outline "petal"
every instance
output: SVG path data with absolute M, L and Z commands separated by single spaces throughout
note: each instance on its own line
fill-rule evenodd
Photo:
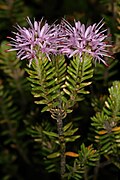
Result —
M 85 39 L 90 32 L 91 28 L 91 27 L 90 25 L 85 32 Z
M 37 21 L 34 21 L 34 28 L 36 32 L 38 29 L 38 25 Z
M 76 22 L 75 23 L 75 27 L 78 31 L 79 29 L 80 31 L 81 25 L 80 21 Z
M 27 17 L 27 21 L 31 28 L 33 29 L 33 24 L 31 22 L 29 17 Z
M 80 29 L 83 34 L 85 33 L 85 25 L 83 23 L 81 26 L 81 29 Z

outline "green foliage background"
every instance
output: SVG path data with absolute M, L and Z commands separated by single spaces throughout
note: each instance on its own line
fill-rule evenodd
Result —
M 46 102 L 38 99 L 39 97 L 36 98 L 38 91 L 34 83 L 34 71 L 35 67 L 33 64 L 33 69 L 27 70 L 27 62 L 19 61 L 16 57 L 16 52 L 6 52 L 8 42 L 6 37 L 10 36 L 15 24 L 17 23 L 22 26 L 27 26 L 26 21 L 26 17 L 35 18 L 39 20 L 44 17 L 51 23 L 64 17 L 71 23 L 73 23 L 74 19 L 79 20 L 86 24 L 97 22 L 103 18 L 106 23 L 105 26 L 109 28 L 109 32 L 113 35 L 108 38 L 114 45 L 111 50 L 115 59 L 107 60 L 109 66 L 107 67 L 102 64 L 98 64 L 94 65 L 94 73 L 92 79 L 92 84 L 84 90 L 91 92 L 88 94 L 83 96 L 84 101 L 77 102 L 73 108 L 73 112 L 67 115 L 64 121 L 65 124 L 64 129 L 68 141 L 67 152 L 75 152 L 79 154 L 79 158 L 75 157 L 67 157 L 68 163 L 66 177 L 69 179 L 91 179 L 98 180 L 104 178 L 119 180 L 120 162 L 120 78 L 120 4 L 119 0 L 63 0 L 59 1 L 55 0 L 1 0 L 0 3 L 0 165 L 1 169 L 0 178 L 2 180 L 20 180 L 47 179 L 49 180 L 54 178 L 59 179 L 59 157 L 59 152 L 57 152 L 58 146 L 56 123 L 51 117 L 49 112 L 41 112 L 45 107 Z M 60 71 L 64 74 L 64 58 L 59 65 L 61 67 Z M 43 93 L 51 87 L 49 83 Z M 50 97 L 57 98 L 49 91 Z M 46 71 L 50 68 L 44 64 Z M 32 89 L 31 88 L 29 79 L 33 84 Z M 50 73 L 56 69 L 50 69 Z M 62 86 L 64 80 L 60 82 Z M 45 81 L 49 77 L 45 77 Z M 37 104 L 33 103 L 37 100 Z M 31 90 L 32 92 L 34 96 L 31 95 Z M 70 83 L 68 76 L 68 83 Z M 76 87 L 73 83 L 72 86 Z M 28 79 L 28 73 L 30 76 Z M 70 74 L 70 69 L 68 71 Z M 51 153 L 56 152 L 56 154 Z

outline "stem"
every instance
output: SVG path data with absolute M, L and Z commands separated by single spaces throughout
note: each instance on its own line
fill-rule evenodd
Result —
M 55 67 L 55 75 L 51 78 L 55 78 L 56 80 L 55 84 L 53 84 L 52 87 L 58 85 L 60 85 L 58 89 L 52 93 L 54 94 L 52 95 L 56 94 L 60 95 L 50 103 L 52 103 L 54 104 L 57 100 L 59 103 L 59 105 L 57 107 L 53 105 L 52 109 L 50 106 L 51 117 L 57 120 L 57 128 L 59 137 L 60 151 L 61 155 L 60 164 L 60 168 L 61 180 L 65 179 L 64 178 L 65 170 L 66 161 L 65 154 L 65 148 L 66 150 L 65 143 L 64 135 L 63 124 L 63 119 L 65 118 L 66 114 L 62 108 L 62 101 L 60 96 L 61 94 L 61 87 L 63 83 L 62 81 L 61 83 L 61 79 L 62 77 L 63 79 L 63 74 L 61 78 L 61 76 L 60 71 L 59 73 L 60 65 L 60 59 L 54 59 L 52 62 L 51 66 L 54 67 Z M 46 83 L 46 78 L 43 82 L 44 76 L 44 70 L 46 74 L 47 73 L 44 66 L 44 62 L 41 61 L 43 60 L 38 61 L 40 60 L 36 58 L 36 69 L 38 76 L 40 80 L 40 85 L 42 86 L 43 84 L 43 90 L 44 88 L 44 83 Z M 48 99 L 46 99 L 48 103 L 47 105 L 49 104 L 51 100 L 50 98 L 50 101 L 47 93 L 47 95 Z M 51 86 L 49 87 L 50 89 L 51 87 Z M 47 87 L 45 90 L 47 89 L 48 91 Z M 49 108 L 49 106 L 47 107 Z
M 106 161 L 102 163 L 99 162 L 101 161 L 98 161 L 96 166 L 94 170 L 94 175 L 93 180 L 97 180 L 98 179 L 99 169 L 102 168 L 103 168 L 108 165 L 112 163 L 111 162 L 109 159 L 108 161 Z
M 60 166 L 61 180 L 64 180 L 65 168 L 66 162 L 65 153 L 65 149 L 66 149 L 64 136 L 63 125 L 62 116 L 62 112 L 60 108 L 59 111 L 57 115 L 57 126 L 59 137 L 60 149 L 61 155 Z
M 66 161 L 65 153 L 66 147 L 64 136 L 63 123 L 63 119 L 65 118 L 66 114 L 63 109 L 62 107 L 61 92 L 61 87 L 63 83 L 64 85 L 64 81 L 62 82 L 61 83 L 61 78 L 63 78 L 63 74 L 64 74 L 65 77 L 65 72 L 61 75 L 60 72 L 61 65 L 60 64 L 61 59 L 59 56 L 58 58 L 54 57 L 55 59 L 51 62 L 53 63 L 53 67 L 55 67 L 55 72 L 56 72 L 55 76 L 56 80 L 56 85 L 60 85 L 60 88 L 55 92 L 60 95 L 59 96 L 59 97 L 55 100 L 59 102 L 59 104 L 56 109 L 56 110 L 54 108 L 53 113 L 54 111 L 55 110 L 56 112 L 55 118 L 57 121 L 57 128 L 59 137 L 60 151 L 61 154 L 60 159 L 60 168 L 61 180 L 64 180 L 65 171 Z M 54 112 L 52 117 L 54 118 Z
M 98 179 L 98 175 L 99 171 L 100 159 L 97 163 L 95 168 L 94 169 L 94 175 L 93 180 L 97 180 Z
M 84 178 L 84 180 L 88 180 L 88 171 L 87 167 L 85 167 Z

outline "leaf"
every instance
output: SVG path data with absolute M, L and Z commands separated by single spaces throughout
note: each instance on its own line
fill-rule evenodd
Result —
M 53 74 L 51 73 L 55 71 L 55 67 L 51 67 L 53 68 L 47 69 L 46 74 L 47 78 L 49 74 Z
M 46 83 L 46 87 L 48 87 L 55 84 L 55 79 L 52 80 Z
M 78 154 L 74 152 L 65 152 L 66 157 L 67 156 L 74 157 L 79 157 L 79 154 Z
M 71 95 L 71 92 L 65 88 L 63 88 L 63 90 L 66 94 Z
M 60 156 L 60 152 L 56 152 L 54 153 L 53 153 L 47 156 L 47 158 L 51 158 L 50 159 L 59 157 Z
M 46 77 L 46 81 L 47 81 L 54 78 L 55 74 L 55 72 L 52 73 Z
M 75 86 L 76 82 L 71 78 L 69 77 L 71 76 L 66 76 L 66 78 L 71 84 Z
M 80 138 L 80 135 L 76 135 L 76 136 L 69 137 L 65 137 L 65 141 L 68 142 L 73 142 L 77 139 Z
M 43 131 L 43 133 L 49 136 L 53 137 L 57 137 L 58 139 L 58 134 L 53 132 Z
M 63 102 L 63 103 L 67 103 L 68 100 L 67 99 L 64 95 L 61 95 L 60 97 Z
M 51 94 L 49 93 L 54 92 L 60 89 L 60 85 L 59 84 L 51 88 L 48 92 L 48 94 Z
M 46 106 L 40 111 L 42 112 L 49 111 L 50 110 L 48 106 Z M 39 104 L 39 102 L 37 103 L 37 101 L 35 101 L 36 104 Z
M 66 81 L 65 83 L 66 87 L 67 87 L 71 90 L 74 91 L 74 87 L 69 83 Z
M 63 127 L 64 132 L 70 128 L 72 127 L 72 122 L 70 122 Z
M 43 99 L 44 100 L 33 101 L 37 104 L 46 104 L 47 102 L 47 101 Z M 38 96 L 33 96 L 36 97 Z
M 67 109 L 67 113 L 70 113 L 74 110 L 71 109 Z
M 79 129 L 77 128 L 69 130 L 65 132 L 64 131 L 64 136 L 71 136 Z

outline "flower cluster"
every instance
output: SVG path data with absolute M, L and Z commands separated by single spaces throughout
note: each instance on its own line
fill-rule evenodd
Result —
M 10 51 L 14 50 L 18 51 L 17 55 L 21 60 L 25 59 L 29 59 L 31 63 L 32 59 L 38 58 L 39 52 L 45 54 L 50 61 L 50 56 L 51 54 L 55 55 L 60 54 L 67 55 L 69 58 L 73 56 L 79 56 L 81 61 L 83 56 L 86 53 L 93 57 L 95 60 L 102 61 L 105 65 L 106 63 L 104 59 L 105 56 L 110 57 L 109 53 L 107 49 L 107 48 L 111 46 L 106 42 L 105 41 L 108 36 L 106 32 L 107 30 L 108 29 L 102 30 L 100 29 L 103 27 L 104 23 L 103 24 L 101 20 L 97 25 L 96 23 L 92 25 L 91 25 L 86 28 L 85 25 L 80 23 L 80 21 L 76 22 L 75 21 L 75 26 L 70 25 L 67 21 L 63 19 L 60 24 L 56 25 L 55 24 L 51 25 L 45 22 L 42 26 L 43 21 L 38 22 L 34 20 L 34 21 L 33 25 L 29 18 L 27 18 L 28 24 L 29 24 L 29 28 L 28 29 L 24 27 L 22 29 L 18 24 L 16 28 L 18 32 L 12 32 L 15 34 L 15 38 L 9 38 L 12 40 L 10 45 L 13 47 Z
M 82 58 L 83 54 L 87 53 L 91 55 L 95 60 L 102 61 L 105 65 L 106 63 L 104 59 L 104 56 L 111 57 L 109 54 L 109 52 L 106 48 L 111 47 L 111 45 L 104 41 L 108 37 L 108 35 L 104 33 L 108 30 L 106 29 L 101 31 L 99 30 L 103 27 L 104 23 L 103 24 L 101 20 L 97 25 L 96 23 L 92 25 L 91 25 L 86 28 L 85 25 L 80 23 L 80 21 L 76 22 L 74 27 L 70 25 L 67 21 L 63 20 L 61 24 L 65 34 L 63 41 L 64 46 L 61 46 L 61 52 L 65 54 L 69 57 L 71 57 L 75 55 L 79 56 L 82 61 Z
M 30 65 L 32 61 L 32 60 L 38 58 L 39 51 L 40 52 L 44 54 L 49 58 L 49 55 L 52 54 L 56 54 L 57 52 L 56 45 L 56 41 L 58 33 L 57 34 L 58 28 L 54 24 L 50 26 L 48 23 L 45 23 L 42 27 L 42 19 L 40 22 L 34 21 L 34 24 L 32 24 L 28 16 L 27 20 L 29 25 L 29 27 L 28 29 L 24 27 L 22 28 L 18 25 L 16 26 L 17 32 L 13 32 L 14 35 L 15 33 L 15 38 L 7 37 L 10 38 L 12 40 L 10 45 L 13 47 L 13 48 L 8 51 L 18 50 L 17 51 L 17 57 L 21 59 L 21 60 L 26 59 L 30 60 Z

